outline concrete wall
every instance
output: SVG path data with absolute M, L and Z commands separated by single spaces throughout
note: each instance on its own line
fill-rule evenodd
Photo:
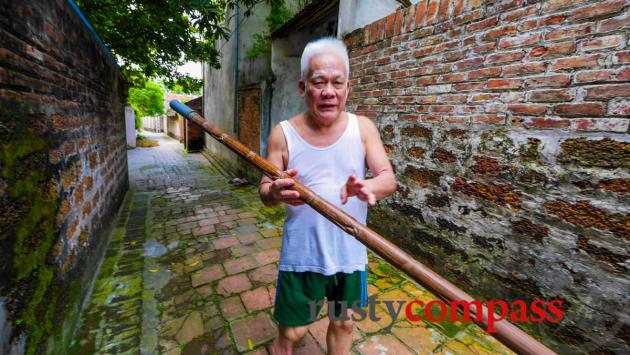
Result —
M 630 109 L 630 52 L 628 48 L 628 1 L 526 1 L 430 0 L 396 12 L 351 34 L 346 39 L 351 51 L 352 90 L 349 107 L 376 120 L 399 179 L 399 192 L 372 211 L 369 220 L 374 227 L 477 298 L 513 300 L 564 299 L 565 319 L 557 324 L 547 322 L 522 324 L 527 330 L 560 353 L 626 353 L 630 352 L 628 318 L 630 250 L 630 137 L 628 133 Z
M 125 120 L 126 140 L 128 147 L 135 148 L 136 146 L 136 140 L 135 117 L 135 113 L 134 109 L 130 106 L 125 106 Z
M 124 81 L 113 60 L 67 1 L 38 0 L 34 1 L 3 1 L 0 16 L 0 135 L 2 139 L 0 146 L 0 309 L 0 353 L 32 353 L 55 350 L 60 353 L 67 349 L 78 319 L 80 306 L 85 297 L 108 238 L 108 229 L 128 186 L 124 105 L 126 96 Z
M 165 115 L 166 123 L 167 127 L 166 132 L 169 136 L 180 141 L 180 143 L 183 139 L 182 125 L 182 119 L 179 115 L 171 116 Z
M 204 108 L 203 113 L 205 118 L 230 135 L 237 136 L 234 130 L 234 105 L 235 101 L 234 92 L 234 43 L 235 35 L 233 34 L 228 41 L 220 40 L 217 45 L 221 53 L 219 69 L 212 68 L 208 63 L 204 63 L 203 69 L 205 82 L 204 87 Z M 267 27 L 265 19 L 269 12 L 269 6 L 265 3 L 260 3 L 254 7 L 251 16 L 244 18 L 242 12 L 239 15 L 238 38 L 238 87 L 263 82 L 270 78 L 269 55 L 261 54 L 254 58 L 247 58 L 246 53 L 252 46 L 252 34 L 257 33 L 262 33 Z M 206 151 L 222 164 L 229 173 L 236 174 L 243 170 L 237 156 L 207 134 L 205 139 Z M 228 25 L 233 32 L 235 26 L 232 12 L 227 14 L 230 21 Z
M 355 30 L 382 18 L 401 7 L 401 3 L 395 0 L 339 0 L 338 36 L 342 37 Z
M 273 94 L 271 106 L 271 127 L 277 125 L 280 121 L 285 120 L 307 109 L 299 94 L 298 87 L 298 82 L 300 78 L 300 60 L 303 49 L 309 41 L 325 36 L 336 36 L 337 20 L 338 16 L 337 11 L 333 11 L 320 22 L 297 30 L 291 31 L 288 35 L 273 39 L 272 44 L 272 68 L 274 76 L 276 79 L 273 84 Z

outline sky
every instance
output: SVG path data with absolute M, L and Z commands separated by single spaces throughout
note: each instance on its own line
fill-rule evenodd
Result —
M 200 62 L 189 62 L 179 67 L 178 68 L 178 72 L 182 73 L 187 74 L 195 78 L 202 79 L 202 63 Z

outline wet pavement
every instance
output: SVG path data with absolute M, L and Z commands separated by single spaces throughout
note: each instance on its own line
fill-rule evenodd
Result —
M 159 141 L 159 147 L 128 150 L 130 188 L 123 205 L 89 302 L 82 318 L 82 325 L 71 352 L 77 354 L 227 354 L 239 353 L 267 354 L 267 347 L 275 337 L 277 326 L 272 316 L 280 245 L 283 208 L 265 208 L 259 200 L 255 186 L 234 187 L 200 154 L 186 154 L 181 144 L 165 135 L 146 133 L 148 137 Z M 378 322 L 366 319 L 356 324 L 352 352 L 360 354 L 508 354 L 508 350 L 473 323 L 419 321 L 412 323 L 404 319 L 404 309 L 394 325 L 386 309 L 378 305 L 376 315 L 381 318 Z M 431 300 L 435 297 L 406 278 L 383 260 L 370 254 L 369 275 L 369 294 L 380 300 Z M 324 315 L 310 327 L 308 334 L 295 350 L 297 354 L 325 354 L 328 317 Z

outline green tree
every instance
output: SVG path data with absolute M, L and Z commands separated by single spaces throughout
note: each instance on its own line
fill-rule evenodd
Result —
M 202 81 L 177 72 L 177 66 L 190 61 L 203 61 L 215 67 L 219 67 L 219 53 L 214 45 L 217 39 L 229 37 L 229 29 L 224 26 L 225 9 L 234 6 L 237 1 L 244 6 L 246 14 L 258 0 L 75 0 L 104 42 L 114 55 L 121 59 L 123 72 L 127 80 L 134 86 L 142 87 L 147 78 L 163 77 L 169 87 L 177 84 L 181 85 L 184 91 L 193 92 L 201 87 Z
M 147 116 L 154 116 L 164 114 L 164 91 L 160 85 L 154 82 L 146 81 L 144 88 L 131 88 L 129 91 L 128 103 L 135 109 L 137 118 L 141 118 Z

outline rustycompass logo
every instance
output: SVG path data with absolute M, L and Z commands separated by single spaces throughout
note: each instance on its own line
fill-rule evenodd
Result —
M 432 300 L 427 302 L 420 300 L 401 300 L 397 301 L 389 300 L 379 301 L 374 294 L 365 302 L 355 302 L 351 305 L 343 301 L 329 301 L 327 305 L 329 310 L 328 315 L 331 320 L 351 320 L 358 322 L 368 319 L 377 323 L 382 318 L 376 315 L 376 306 L 379 305 L 386 310 L 392 321 L 386 329 L 390 329 L 399 317 L 404 316 L 409 322 L 418 322 L 424 320 L 432 322 L 451 321 L 485 323 L 487 332 L 492 333 L 496 332 L 495 323 L 502 320 L 507 320 L 513 323 L 536 322 L 545 322 L 558 323 L 564 318 L 563 300 L 546 300 L 538 299 L 528 303 L 522 300 L 518 300 L 510 302 L 503 300 L 473 301 L 454 301 Z M 324 305 L 326 301 L 310 302 L 310 315 L 311 321 L 317 320 L 317 310 Z M 349 315 L 347 310 L 354 311 Z

